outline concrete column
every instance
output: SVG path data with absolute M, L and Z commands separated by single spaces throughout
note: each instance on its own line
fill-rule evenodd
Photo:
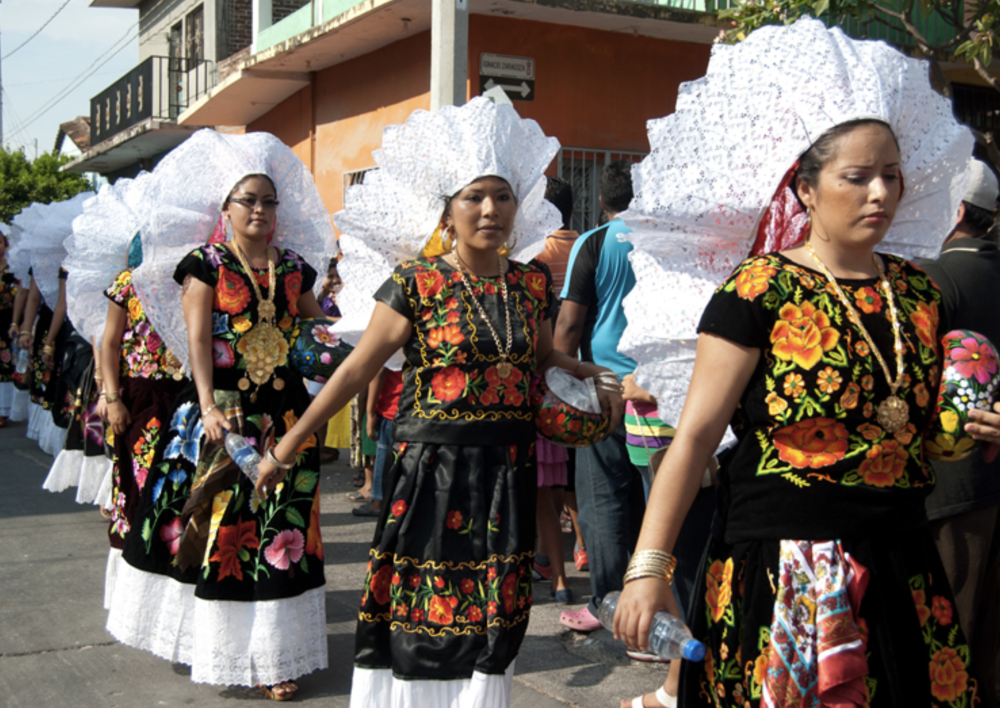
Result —
M 273 25 L 272 0 L 252 0 L 252 53 L 257 53 L 257 39 L 259 32 Z
M 466 102 L 468 73 L 468 0 L 432 0 L 431 53 L 431 78 L 430 82 L 431 96 L 430 104 L 431 110 L 436 110 L 445 105 L 462 105 Z

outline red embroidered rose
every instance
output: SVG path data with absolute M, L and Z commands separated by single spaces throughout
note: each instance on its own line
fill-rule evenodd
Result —
M 847 429 L 840 423 L 832 419 L 814 418 L 800 421 L 775 432 L 773 436 L 774 443 L 779 452 L 779 458 L 798 469 L 810 468 L 817 469 L 831 465 L 844 458 L 849 446 Z
M 220 580 L 231 575 L 237 580 L 243 579 L 239 554 L 243 548 L 259 548 L 259 540 L 256 536 L 256 522 L 252 520 L 244 522 L 240 518 L 236 524 L 218 528 L 218 546 L 214 555 L 209 558 L 210 561 L 216 561 L 220 562 L 218 579 Z
M 434 587 L 439 589 L 443 589 L 445 585 L 445 582 L 443 578 L 439 576 L 434 579 L 433 582 Z
M 461 591 L 466 594 L 471 594 L 475 589 L 475 585 L 474 581 L 468 578 L 461 579 L 460 585 Z
M 400 499 L 395 502 L 391 507 L 391 511 L 394 517 L 399 517 L 403 515 L 407 510 L 408 506 L 405 500 Z
M 388 604 L 390 597 L 391 581 L 394 570 L 392 565 L 386 565 L 379 569 L 372 577 L 370 584 L 370 589 L 376 603 L 380 605 Z
M 441 292 L 444 285 L 444 280 L 440 272 L 432 270 L 416 273 L 416 280 L 418 291 L 422 298 L 427 299 L 432 299 L 438 296 Z
M 433 596 L 430 601 L 428 613 L 428 621 L 444 626 L 452 624 L 453 620 L 453 608 L 446 598 L 438 596 Z
M 947 626 L 952 623 L 953 615 L 952 605 L 948 599 L 942 596 L 934 596 L 932 602 L 931 613 L 941 626 Z
M 450 402 L 455 400 L 462 396 L 466 387 L 467 381 L 467 376 L 463 371 L 453 366 L 448 366 L 438 372 L 432 377 L 431 386 L 434 396 L 441 402 Z
M 880 488 L 893 486 L 903 474 L 909 455 L 904 447 L 894 440 L 887 440 L 879 444 L 873 445 L 862 462 L 857 473 L 862 477 L 865 483 Z
M 967 689 L 969 677 L 965 663 L 958 654 L 956 650 L 949 647 L 943 647 L 931 657 L 929 669 L 931 684 L 931 693 L 936 699 L 948 703 L 954 703 Z
M 513 612 L 515 603 L 515 598 L 517 582 L 517 576 L 514 574 L 508 574 L 501 583 L 501 595 L 503 600 L 505 612 L 509 614 Z
M 916 328 L 916 332 L 919 339 L 926 347 L 933 350 L 937 348 L 936 335 L 938 326 L 939 318 L 937 303 L 931 303 L 919 302 L 915 311 L 909 315 L 911 322 Z
M 476 623 L 481 621 L 483 617 L 481 609 L 477 606 L 471 606 L 467 611 L 466 615 L 469 622 Z
M 215 289 L 215 307 L 228 313 L 235 315 L 242 313 L 250 303 L 251 297 L 250 291 L 242 277 L 236 273 L 220 265 L 218 279 Z
M 531 296 L 538 300 L 544 300 L 546 296 L 546 279 L 543 273 L 539 272 L 527 272 L 524 278 L 526 286 Z
M 284 285 L 286 297 L 288 301 L 288 312 L 293 318 L 299 315 L 298 301 L 301 292 L 302 278 L 301 272 L 296 271 L 286 275 L 284 279 Z
M 457 511 L 450 511 L 447 516 L 446 524 L 449 529 L 456 530 L 461 529 L 463 518 L 461 512 Z
M 457 345 L 464 341 L 465 337 L 458 326 L 454 324 L 450 324 L 442 327 L 431 329 L 428 334 L 427 339 L 427 345 L 431 348 L 438 348 L 443 343 L 447 343 L 453 345 Z

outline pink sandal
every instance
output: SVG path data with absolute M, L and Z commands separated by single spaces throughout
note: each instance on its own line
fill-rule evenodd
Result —
M 560 615 L 560 622 L 565 626 L 576 631 L 583 632 L 590 632 L 598 629 L 602 626 L 599 620 L 592 615 L 588 607 L 584 607 L 578 610 L 569 610 L 563 611 Z

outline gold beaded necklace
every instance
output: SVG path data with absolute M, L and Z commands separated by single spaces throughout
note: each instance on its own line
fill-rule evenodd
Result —
M 909 420 L 909 405 L 896 395 L 904 376 L 904 350 L 900 322 L 891 286 L 877 257 L 873 254 L 872 258 L 877 271 L 881 287 L 887 299 L 894 338 L 897 374 L 894 380 L 891 376 L 888 365 L 861 320 L 860 315 L 850 301 L 835 278 L 807 240 L 806 248 L 819 266 L 847 311 L 848 317 L 861 333 L 882 368 L 891 391 L 891 395 L 879 404 L 877 418 L 880 425 L 889 433 L 893 434 L 904 428 Z
M 274 302 L 276 291 L 276 281 L 274 249 L 269 245 L 267 250 L 268 266 L 268 298 L 264 298 L 254 272 L 241 249 L 234 241 L 231 247 L 248 277 L 258 301 L 257 312 L 257 322 L 243 337 L 247 367 L 244 376 L 238 383 L 238 388 L 242 391 L 248 391 L 252 381 L 257 387 L 250 395 L 251 402 L 256 402 L 258 388 L 270 381 L 279 362 L 281 353 L 279 342 L 283 337 L 280 331 L 274 324 L 276 309 Z M 284 382 L 280 377 L 274 380 L 273 387 L 280 392 L 284 387 Z
M 468 268 L 455 248 L 453 252 L 459 266 L 457 270 L 461 281 L 469 296 L 489 330 L 496 344 L 499 355 L 500 361 L 496 366 L 497 373 L 501 379 L 506 379 L 511 373 L 513 366 L 509 359 L 512 343 L 512 333 L 511 318 L 508 306 L 508 291 L 504 275 L 503 258 L 498 252 L 498 258 L 500 278 L 500 287 L 503 304 L 503 308 L 506 319 L 506 346 L 502 348 L 499 336 L 485 310 L 478 300 L 465 276 L 464 270 Z

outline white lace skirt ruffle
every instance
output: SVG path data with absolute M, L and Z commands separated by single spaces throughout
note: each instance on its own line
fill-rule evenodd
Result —
M 114 474 L 114 466 L 112 462 L 106 460 L 106 464 L 105 473 L 96 496 L 94 503 L 99 505 L 108 510 L 113 510 L 114 506 L 113 496 Z
M 48 411 L 46 411 L 38 404 L 30 400 L 29 395 L 28 414 L 28 423 L 26 431 L 26 437 L 37 441 L 39 438 L 39 429 L 42 419 L 42 415 L 49 415 Z
M 441 681 L 423 680 L 401 680 L 394 678 L 390 669 L 370 669 L 355 667 L 353 673 L 350 708 L 368 708 L 373 705 L 382 708 L 509 708 L 514 667 L 513 661 L 504 675 L 490 675 L 474 672 L 470 679 Z
M 111 610 L 111 602 L 113 597 L 115 584 L 120 566 L 124 564 L 122 557 L 122 550 L 114 548 L 110 548 L 106 566 L 105 585 L 104 600 L 103 605 L 105 610 Z
M 58 455 L 63 449 L 68 430 L 56 426 L 49 411 L 42 409 L 38 419 L 38 445 L 41 450 L 50 455 Z
M 28 412 L 30 400 L 30 395 L 28 391 L 17 389 L 15 386 L 14 390 L 9 418 L 10 422 L 21 422 L 28 419 Z
M 195 586 L 180 583 L 168 577 L 138 570 L 122 561 L 117 567 L 107 629 L 119 642 L 145 650 L 170 661 L 192 665 L 191 680 L 198 683 L 253 686 L 277 684 L 327 667 L 327 649 L 324 588 L 320 587 L 291 598 L 269 601 L 247 602 L 202 600 L 194 597 Z
M 9 417 L 14 398 L 14 395 L 16 390 L 12 382 L 0 382 L 0 417 L 4 418 Z
M 191 664 L 193 655 L 194 585 L 181 583 L 167 576 L 141 571 L 123 561 L 117 565 L 106 628 L 113 637 L 123 644 L 146 651 L 173 663 Z
M 78 484 L 84 456 L 82 450 L 63 450 L 56 457 L 42 486 L 45 490 L 58 493 Z
M 81 453 L 82 458 L 75 502 L 79 504 L 91 504 L 100 505 L 104 500 L 101 496 L 102 485 L 109 476 L 112 463 L 104 455 L 86 456 Z

